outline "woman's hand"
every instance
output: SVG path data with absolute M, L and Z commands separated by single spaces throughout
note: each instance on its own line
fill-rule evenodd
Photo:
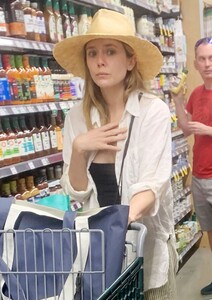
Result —
M 118 124 L 113 123 L 109 123 L 105 125 L 98 128 L 92 129 L 87 132 L 76 137 L 73 143 L 73 150 L 77 151 L 77 152 L 82 154 L 85 153 L 92 151 L 107 150 L 118 151 L 121 149 L 117 146 L 117 142 L 126 139 L 126 136 L 127 128 L 120 128 L 119 129 Z

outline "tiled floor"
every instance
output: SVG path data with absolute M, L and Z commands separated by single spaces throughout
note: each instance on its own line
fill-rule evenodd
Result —
M 209 248 L 199 248 L 186 263 L 181 269 L 177 275 L 178 300 L 212 300 L 212 295 L 208 296 L 201 296 L 200 292 L 201 288 L 209 284 L 212 280 L 212 254 Z

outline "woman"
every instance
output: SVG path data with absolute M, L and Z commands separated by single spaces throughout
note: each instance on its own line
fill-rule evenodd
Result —
M 72 199 L 82 202 L 84 209 L 121 203 L 129 205 L 129 222 L 140 221 L 146 225 L 148 233 L 145 243 L 144 255 L 145 259 L 144 265 L 145 271 L 144 279 L 145 299 L 176 300 L 175 277 L 176 254 L 174 242 L 174 226 L 172 214 L 173 202 L 170 182 L 171 168 L 171 145 L 170 112 L 165 103 L 150 93 L 145 92 L 144 83 L 158 74 L 163 62 L 162 56 L 157 48 L 152 44 L 135 36 L 132 26 L 125 16 L 117 12 L 101 9 L 95 15 L 87 34 L 80 36 L 69 38 L 57 44 L 54 49 L 54 57 L 62 67 L 85 80 L 83 103 L 72 108 L 65 119 L 63 156 L 64 162 L 64 172 L 61 181 L 64 191 L 70 195 Z M 125 145 L 128 134 L 130 134 L 130 140 L 123 166 L 123 172 L 121 167 Z M 134 117 L 131 134 L 129 132 L 129 124 Z

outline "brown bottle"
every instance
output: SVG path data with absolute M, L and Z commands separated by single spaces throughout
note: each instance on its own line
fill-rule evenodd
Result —
M 10 36 L 20 38 L 26 38 L 26 32 L 24 20 L 24 15 L 22 2 L 19 0 L 7 0 L 6 3 L 6 9 L 8 12 L 9 32 Z
M 45 112 L 44 115 L 45 120 L 45 124 L 48 130 L 50 138 L 51 152 L 52 153 L 56 153 L 58 152 L 57 139 L 56 132 L 54 127 L 52 123 L 51 122 L 51 114 L 53 113 L 49 112 Z
M 11 191 L 10 188 L 10 183 L 8 182 L 3 182 L 1 185 L 1 197 L 12 197 Z
M 37 6 L 38 8 L 37 2 L 33 1 L 34 2 L 31 2 L 32 13 L 33 23 L 35 37 L 35 41 L 40 41 L 40 37 L 38 25 L 37 12 Z
M 13 159 L 11 160 L 12 164 L 18 163 L 21 161 L 20 156 L 18 141 L 15 134 L 12 130 L 8 116 L 4 116 L 6 117 L 2 117 L 2 127 L 4 131 L 7 135 L 7 152 L 6 157 Z M 7 158 L 6 159 L 7 161 Z
M 16 178 L 12 178 L 9 182 L 11 194 L 15 199 L 17 199 L 21 200 L 21 194 L 18 193 L 17 186 L 17 180 Z
M 26 2 L 23 9 L 24 15 L 24 20 L 26 31 L 26 38 L 29 40 L 35 40 L 35 36 L 34 29 L 32 13 L 32 8 L 30 6 L 30 1 L 26 1 Z
M 6 146 L 5 148 L 6 144 L 6 140 L 7 136 L 4 132 L 2 128 L 2 124 L 0 119 L 0 168 L 6 165 L 5 156 Z
M 50 145 L 50 139 L 48 130 L 46 126 L 45 125 L 43 115 L 42 113 L 36 113 L 36 123 L 38 128 L 41 135 L 43 147 L 43 150 L 44 156 L 49 155 L 51 154 Z
M 52 1 L 50 0 L 46 0 L 44 10 L 44 15 L 46 27 L 47 41 L 47 42 L 54 43 L 58 42 L 57 35 L 56 26 L 56 22 L 55 17 L 52 6 Z
M 26 139 L 25 140 L 26 136 L 25 133 L 20 129 L 18 121 L 18 116 L 16 115 L 14 115 L 10 117 L 11 125 L 11 127 L 16 136 L 17 141 L 19 149 L 20 159 L 21 161 L 25 161 L 29 159 L 27 150 Z
M 46 42 L 47 40 L 46 31 L 46 27 L 45 22 L 44 15 L 43 11 L 41 11 L 39 6 L 38 4 L 38 8 L 36 12 L 38 27 L 38 29 L 40 37 L 40 41 L 42 42 Z
M 30 130 L 31 135 L 32 135 L 34 147 L 35 153 L 35 157 L 40 157 L 45 155 L 43 150 L 43 146 L 42 141 L 41 134 L 37 126 L 36 127 L 35 115 L 33 114 L 30 114 L 26 115 L 26 122 L 27 126 Z
M 54 118 L 53 116 L 52 119 L 53 125 L 55 129 L 57 137 L 58 151 L 62 151 L 63 147 L 63 133 L 64 123 L 62 117 L 62 111 L 58 111 L 58 113 L 56 117 Z
M 33 175 L 30 175 L 26 177 L 26 186 L 28 191 L 29 189 L 30 194 L 30 198 L 33 198 L 31 199 L 32 201 L 34 197 L 40 194 L 39 193 L 38 187 L 37 189 L 34 184 L 34 179 Z
M 18 118 L 19 125 L 21 130 L 24 132 L 25 136 L 25 143 L 28 155 L 29 160 L 35 158 L 35 148 L 34 146 L 32 134 L 28 128 L 27 128 L 25 120 L 25 116 L 23 115 L 19 115 Z

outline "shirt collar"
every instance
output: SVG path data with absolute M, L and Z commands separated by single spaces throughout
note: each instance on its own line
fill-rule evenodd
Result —
M 140 108 L 139 107 L 139 91 L 135 91 L 131 93 L 128 98 L 125 109 L 125 112 L 127 112 L 131 115 L 136 116 L 134 117 L 139 116 L 139 112 Z M 100 122 L 100 118 L 97 108 L 93 106 L 91 109 L 91 122 L 95 129 L 95 127 L 99 127 L 101 126 Z

